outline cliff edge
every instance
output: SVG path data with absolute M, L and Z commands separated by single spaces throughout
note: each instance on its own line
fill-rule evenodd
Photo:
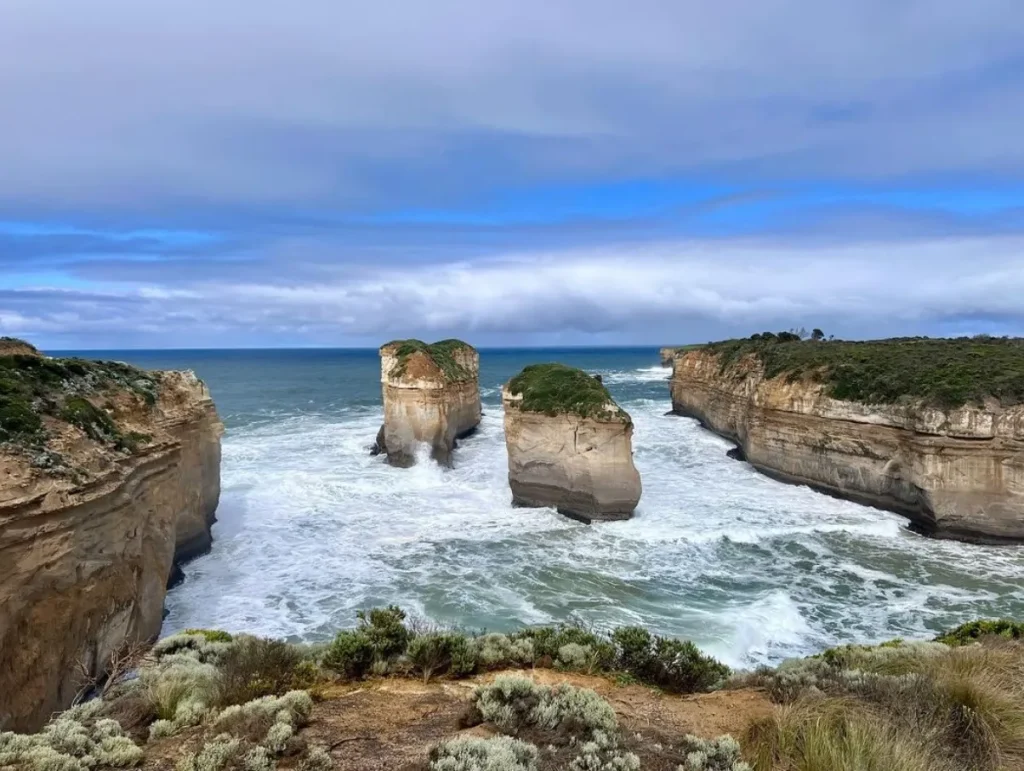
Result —
M 387 344 L 380 348 L 384 423 L 379 432 L 374 448 L 374 453 L 386 453 L 389 464 L 407 468 L 415 463 L 417 447 L 422 443 L 430 447 L 432 458 L 443 465 L 449 465 L 457 440 L 473 432 L 479 424 L 482 414 L 478 380 L 479 354 L 473 347 L 459 340 L 447 340 L 429 344 L 416 340 L 399 340 Z
M 671 385 L 673 411 L 699 419 L 705 427 L 737 443 L 748 462 L 773 477 L 904 514 L 921 530 L 939 536 L 978 541 L 1024 540 L 1024 342 L 1002 338 L 943 340 L 921 338 L 863 342 L 789 341 L 758 335 L 748 340 L 727 341 L 676 354 Z
M 641 497 L 641 478 L 633 462 L 631 438 L 633 426 L 630 416 L 615 403 L 599 379 L 575 368 L 555 363 L 530 365 L 503 387 L 504 424 L 509 467 L 509 480 L 514 505 L 530 507 L 554 506 L 560 513 L 583 521 L 629 519 Z
M 102 678 L 111 656 L 131 641 L 153 638 L 159 633 L 167 584 L 175 563 L 207 549 L 220 490 L 220 439 L 223 429 L 207 389 L 191 372 L 147 372 L 119 363 L 43 357 L 32 349 L 7 342 L 0 352 L 0 726 L 21 729 L 40 725 L 53 711 L 67 706 L 85 680 Z

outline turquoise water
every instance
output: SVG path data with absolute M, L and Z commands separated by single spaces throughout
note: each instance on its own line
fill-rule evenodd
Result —
M 903 518 L 772 481 L 725 457 L 729 445 L 687 419 L 669 416 L 668 370 L 660 367 L 654 348 L 540 351 L 484 350 L 480 361 L 485 416 L 479 432 L 463 442 L 449 471 L 425 462 L 411 469 L 393 469 L 367 453 L 382 418 L 376 351 L 200 351 L 91 353 L 154 368 L 193 368 L 210 386 L 227 429 L 224 442 L 223 493 L 212 552 L 185 566 L 186 581 L 169 593 L 165 633 L 196 625 L 304 639 L 323 639 L 340 627 L 352 625 L 356 608 L 392 602 L 439 622 L 493 630 L 571 619 L 602 625 L 640 623 L 660 632 L 689 638 L 734 665 L 770 662 L 845 641 L 925 635 L 976 616 L 1024 616 L 1024 548 L 982 547 L 928 539 L 907 531 Z M 529 362 L 556 360 L 601 373 L 614 396 L 635 418 L 634 450 L 645 490 L 636 516 L 631 521 L 585 526 L 548 511 L 511 508 L 498 392 L 501 384 Z

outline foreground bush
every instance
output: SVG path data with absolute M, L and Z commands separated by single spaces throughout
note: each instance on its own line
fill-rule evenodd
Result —
M 81 722 L 74 716 L 64 715 L 52 721 L 38 734 L 0 733 L 0 768 L 24 769 L 28 771 L 88 771 L 98 765 L 114 768 L 128 768 L 136 765 L 143 759 L 143 751 L 124 732 L 120 724 L 111 719 L 100 719 Z
M 611 706 L 593 691 L 564 684 L 552 687 L 537 684 L 528 678 L 508 675 L 495 678 L 493 683 L 478 687 L 473 694 L 472 703 L 484 721 L 492 723 L 504 732 L 515 733 L 530 725 L 568 735 L 585 735 L 599 730 L 614 731 L 617 727 L 617 719 Z
M 537 767 L 538 749 L 531 744 L 504 736 L 485 739 L 476 737 L 460 737 L 443 742 L 431 750 L 429 767 L 431 771 L 534 771 Z
M 626 627 L 615 630 L 611 636 L 618 652 L 618 663 L 621 669 L 641 680 L 672 692 L 689 693 L 710 689 L 729 675 L 729 668 L 711 657 L 704 654 L 691 642 L 655 636 L 641 627 Z

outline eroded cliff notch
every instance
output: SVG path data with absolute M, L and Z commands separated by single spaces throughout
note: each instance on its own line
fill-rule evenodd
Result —
M 407 468 L 415 463 L 418 448 L 423 445 L 429 447 L 432 458 L 443 465 L 450 465 L 457 440 L 473 432 L 479 424 L 482 414 L 478 380 L 479 355 L 475 348 L 460 340 L 445 340 L 430 344 L 415 339 L 393 341 L 380 348 L 384 421 L 374 446 L 374 452 L 386 454 L 389 464 Z
M 583 521 L 625 519 L 631 517 L 641 496 L 641 478 L 634 464 L 631 443 L 633 424 L 629 414 L 620 408 L 597 377 L 559 363 L 529 365 L 503 388 L 504 423 L 509 467 L 509 480 L 514 505 L 532 507 L 552 506 L 561 513 Z
M 210 546 L 210 529 L 220 492 L 220 438 L 223 430 L 207 388 L 190 372 L 147 372 L 121 363 L 44 357 L 31 347 L 6 341 L 0 356 L 0 725 L 24 729 L 38 725 L 55 710 L 69 705 L 85 676 L 101 678 L 112 656 L 127 643 L 156 636 L 161 626 L 164 596 L 174 563 Z

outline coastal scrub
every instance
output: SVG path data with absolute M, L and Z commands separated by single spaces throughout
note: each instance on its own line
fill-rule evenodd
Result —
M 509 394 L 523 397 L 519 407 L 524 411 L 542 413 L 552 416 L 563 414 L 573 414 L 583 417 L 597 417 L 631 422 L 630 416 L 615 403 L 607 389 L 598 378 L 579 369 L 559 363 L 530 364 L 508 382 Z
M 398 361 L 390 373 L 390 377 L 399 378 L 405 374 L 410 357 L 418 353 L 423 354 L 434 363 L 446 381 L 455 382 L 473 379 L 473 373 L 459 363 L 457 354 L 461 352 L 474 352 L 472 346 L 460 340 L 448 339 L 429 344 L 417 339 L 391 341 L 385 347 L 396 347 L 395 355 Z

